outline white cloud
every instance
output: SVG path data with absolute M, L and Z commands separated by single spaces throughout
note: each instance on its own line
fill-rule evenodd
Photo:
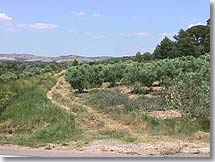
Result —
M 53 29 L 57 28 L 57 25 L 48 23 L 33 23 L 31 24 L 18 24 L 18 27 L 25 27 L 35 29 L 41 30 L 44 29 Z
M 93 13 L 93 16 L 96 17 L 101 17 L 101 14 L 99 13 Z
M 0 21 L 11 21 L 12 19 L 13 18 L 9 16 L 5 13 L 0 13 Z
M 34 24 L 30 24 L 29 27 L 35 29 L 53 29 L 57 28 L 57 25 L 48 23 L 32 23 Z
M 19 24 L 16 26 L 21 28 L 24 27 L 28 27 L 28 24 Z
M 120 35 L 128 37 L 135 37 L 133 36 L 138 37 L 143 37 L 148 36 L 151 34 L 147 32 L 136 32 L 134 33 L 123 33 Z
M 146 32 L 136 32 L 138 33 L 134 33 L 134 36 L 145 37 L 143 36 L 148 36 L 150 34 Z
M 92 38 L 95 39 L 100 39 L 105 38 L 105 35 L 101 34 L 93 33 L 89 32 L 85 33 Z
M 87 14 L 85 12 L 81 11 L 79 12 L 73 12 L 73 15 L 76 16 L 85 16 Z
M 199 23 L 191 24 L 187 27 L 190 28 L 194 26 L 201 25 L 206 25 L 204 23 L 198 22 Z

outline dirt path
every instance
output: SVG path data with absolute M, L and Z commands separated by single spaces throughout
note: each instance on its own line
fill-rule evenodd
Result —
M 208 143 L 198 143 L 186 142 L 178 140 L 173 141 L 169 142 L 162 142 L 160 138 L 159 142 L 151 142 L 134 144 L 132 143 L 125 143 L 120 141 L 114 140 L 98 140 L 91 142 L 87 144 L 81 148 L 82 152 L 86 153 L 91 152 L 97 153 L 101 152 L 108 153 L 114 153 L 114 155 L 120 154 L 124 154 L 124 156 L 155 156 L 159 155 L 164 156 L 166 155 L 171 156 L 193 156 L 209 156 L 210 151 Z M 90 129 L 95 129 L 96 131 L 100 128 L 94 128 L 90 126 L 96 122 L 104 122 L 102 129 L 111 130 L 125 130 L 129 134 L 134 135 L 131 128 L 121 123 L 111 119 L 107 115 L 99 113 L 94 108 L 82 104 L 77 97 L 71 96 L 71 88 L 68 82 L 65 81 L 65 76 L 61 75 L 58 80 L 55 86 L 54 85 L 47 94 L 47 98 L 54 104 L 59 107 L 71 112 L 71 108 L 74 106 L 84 110 L 84 112 L 79 114 L 79 118 L 86 118 L 86 119 L 79 122 Z M 92 121 L 87 118 L 92 115 L 94 118 Z M 60 147 L 55 146 L 54 149 L 62 149 L 61 145 Z M 60 100 L 61 99 L 65 102 L 61 102 Z M 77 116 L 76 112 L 73 113 Z M 106 154 L 101 154 L 104 156 Z M 112 154 L 109 155 L 112 156 Z
M 56 84 L 52 87 L 50 91 L 47 92 L 47 98 L 55 105 L 68 111 L 70 111 L 70 108 L 66 105 L 62 104 L 57 101 L 53 99 L 53 95 L 56 93 L 59 93 L 58 87 L 60 87 L 61 83 L 61 82 L 64 78 L 64 76 L 60 76 Z M 62 93 L 63 97 L 67 97 L 64 95 L 69 93 L 69 91 L 65 91 L 67 92 Z M 65 87 L 64 85 L 64 89 L 66 90 L 69 90 L 70 87 Z
M 51 89 L 47 94 L 47 98 L 55 105 L 64 109 L 70 112 L 71 112 L 71 107 L 74 106 L 85 110 L 86 112 L 87 110 L 87 115 L 90 116 L 92 115 L 98 121 L 104 123 L 106 129 L 109 130 L 125 130 L 129 133 L 132 133 L 132 130 L 127 126 L 120 123 L 109 118 L 108 117 L 107 115 L 99 113 L 91 107 L 89 106 L 83 105 L 80 101 L 79 103 L 78 98 L 73 98 L 72 100 L 70 95 L 71 93 L 70 91 L 71 87 L 67 81 L 66 83 L 65 76 L 63 75 L 61 76 L 60 76 L 57 82 Z M 54 95 L 61 96 L 66 102 L 66 104 L 61 103 L 53 97 Z

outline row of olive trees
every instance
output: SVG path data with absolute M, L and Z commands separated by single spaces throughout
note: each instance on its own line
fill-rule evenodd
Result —
M 197 73 L 201 70 L 203 65 L 208 64 L 210 60 L 209 55 L 205 55 L 197 58 L 190 56 L 173 59 L 166 59 L 152 62 L 148 63 L 139 63 L 132 61 L 123 62 L 114 64 L 107 64 L 91 65 L 85 64 L 74 66 L 70 66 L 66 74 L 66 78 L 74 89 L 78 89 L 79 92 L 81 92 L 85 89 L 92 87 L 99 87 L 104 82 L 109 82 L 111 86 L 115 86 L 116 82 L 120 82 L 126 85 L 132 86 L 137 83 L 143 86 L 151 87 L 155 81 L 159 81 L 162 85 L 166 85 L 171 84 L 170 80 L 172 80 L 181 74 L 192 72 L 197 72 Z
M 115 64 L 101 65 L 103 64 L 96 65 L 92 65 L 84 64 L 82 65 L 75 66 L 71 66 L 68 68 L 68 72 L 66 74 L 66 80 L 70 83 L 73 88 L 78 90 L 79 92 L 83 92 L 84 89 L 92 88 L 101 86 L 103 82 L 110 82 L 110 86 L 114 86 L 116 82 L 121 80 L 123 76 L 124 71 L 123 64 Z
M 9 61 L 7 62 L 0 62 L 0 82 L 14 81 L 20 78 L 29 77 L 46 73 L 47 72 L 58 71 L 62 69 L 62 66 L 58 64 L 53 62 L 51 63 L 43 63 L 43 64 L 20 62 L 12 61 L 14 62 Z
M 209 106 L 210 101 L 209 97 L 210 63 L 210 55 L 203 55 L 197 58 L 192 56 L 182 57 L 174 59 L 166 59 L 152 62 L 148 63 L 138 63 L 133 61 L 129 61 L 121 63 L 111 64 L 107 64 L 91 65 L 85 64 L 74 66 L 70 66 L 66 74 L 66 78 L 73 88 L 78 90 L 79 92 L 83 92 L 84 89 L 101 86 L 103 82 L 109 82 L 111 86 L 115 86 L 116 82 L 121 82 L 121 84 L 128 85 L 134 88 L 133 92 L 140 92 L 140 89 L 146 86 L 151 87 L 155 81 L 159 81 L 161 85 L 166 87 L 164 92 L 167 104 L 179 109 L 179 108 L 186 112 L 190 113 L 191 116 L 199 117 L 203 117 L 208 116 L 210 111 Z

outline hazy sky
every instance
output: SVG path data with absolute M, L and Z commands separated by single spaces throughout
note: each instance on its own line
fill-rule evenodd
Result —
M 160 41 L 164 35 L 171 37 L 181 28 L 186 29 L 190 26 L 196 24 L 205 24 L 210 14 L 210 2 L 206 0 L 120 0 L 0 0 L 0 53 L 28 53 L 37 55 L 52 56 L 71 54 L 75 54 L 87 56 L 102 56 L 100 55 L 114 56 L 133 55 L 138 51 L 144 52 L 148 51 L 152 52 L 154 48 Z

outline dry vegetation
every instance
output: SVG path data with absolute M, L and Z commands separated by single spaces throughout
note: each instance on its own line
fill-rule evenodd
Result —
M 164 119 L 174 120 L 174 118 L 181 118 L 182 114 L 179 112 L 174 110 L 154 111 L 147 113 L 143 113 L 144 118 L 140 119 L 140 115 L 136 115 L 122 112 L 104 112 L 99 110 L 98 106 L 87 101 L 87 97 L 99 89 L 90 89 L 88 93 L 77 94 L 74 90 L 71 91 L 70 85 L 65 81 L 64 76 L 61 76 L 56 84 L 47 94 L 48 98 L 52 101 L 53 104 L 57 103 L 58 107 L 65 108 L 70 112 L 74 113 L 76 126 L 84 130 L 82 138 L 78 143 L 73 143 L 67 142 L 63 145 L 52 145 L 51 149 L 67 149 L 71 148 L 85 151 L 89 150 L 100 151 L 106 151 L 120 153 L 138 155 L 151 154 L 155 154 L 165 155 L 181 153 L 209 153 L 209 138 L 206 134 L 196 133 L 195 136 L 183 136 L 172 133 L 167 130 L 162 130 L 159 132 L 156 128 L 156 122 L 167 121 Z M 129 88 L 119 86 L 117 87 L 111 88 L 112 90 L 123 89 L 123 93 L 130 95 Z M 116 110 L 124 109 L 122 104 L 114 107 Z M 148 129 L 152 126 L 153 121 L 155 124 L 155 130 Z M 100 90 L 106 90 L 104 84 Z M 160 126 L 161 128 L 165 128 L 164 126 Z M 206 150 L 201 148 L 208 148 Z M 157 90 L 161 88 L 156 88 Z

